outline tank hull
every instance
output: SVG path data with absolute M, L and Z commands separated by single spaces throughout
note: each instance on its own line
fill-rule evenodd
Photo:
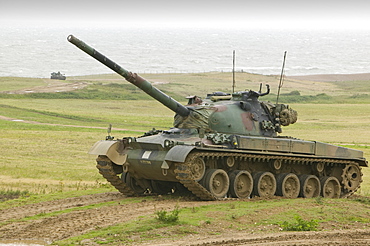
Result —
M 111 165 L 111 177 L 106 177 L 118 190 L 127 195 L 143 195 L 147 193 L 164 193 L 175 192 L 178 183 L 202 200 L 214 200 L 235 197 L 244 198 L 254 196 L 269 196 L 276 195 L 288 197 L 310 197 L 319 195 L 333 198 L 348 197 L 358 190 L 362 181 L 361 167 L 367 167 L 367 163 L 361 151 L 314 141 L 306 141 L 290 138 L 275 138 L 244 136 L 232 136 L 233 141 L 216 145 L 206 137 L 201 139 L 197 134 L 186 134 L 170 136 L 171 134 L 162 133 L 153 136 L 138 138 L 122 149 L 119 160 L 124 156 L 126 162 L 116 163 L 106 156 L 117 156 L 111 154 L 113 148 L 107 148 L 107 155 L 103 151 L 99 152 L 98 163 L 98 168 L 103 175 L 102 170 Z M 118 141 L 109 141 L 109 146 L 119 146 Z M 141 188 L 140 190 L 131 187 L 134 182 Z M 103 158 L 106 162 L 103 168 L 99 165 Z M 158 189 L 158 183 L 162 185 L 162 189 Z M 130 181 L 126 179 L 128 173 Z M 121 188 L 125 185 L 127 189 Z

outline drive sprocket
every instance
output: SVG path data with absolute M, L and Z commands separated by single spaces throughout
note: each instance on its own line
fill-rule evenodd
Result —
M 351 163 L 351 164 L 345 166 L 341 175 L 342 179 L 343 188 L 347 190 L 352 193 L 353 193 L 359 188 L 362 181 L 362 175 L 361 169 L 358 164 Z

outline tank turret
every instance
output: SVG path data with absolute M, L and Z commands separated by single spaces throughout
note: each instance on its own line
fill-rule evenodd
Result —
M 261 101 L 260 98 L 270 93 L 270 87 L 266 84 L 267 92 L 249 90 L 234 93 L 214 92 L 209 94 L 203 99 L 195 95 L 187 97 L 188 103 L 184 106 L 156 88 L 149 82 L 138 75 L 126 70 L 80 40 L 70 35 L 68 41 L 113 70 L 176 113 L 174 119 L 174 127 L 168 130 L 151 130 L 139 137 L 125 137 L 121 139 L 115 139 L 109 135 L 106 139 L 98 142 L 90 149 L 89 153 L 97 156 L 97 168 L 104 178 L 122 193 L 128 196 L 150 194 L 168 194 L 187 191 L 202 200 L 215 200 L 229 197 L 246 198 L 254 196 L 269 197 L 274 195 L 290 198 L 302 197 L 307 198 L 321 196 L 329 198 L 348 197 L 358 190 L 362 181 L 361 167 L 367 167 L 368 164 L 361 151 L 319 142 L 301 140 L 291 137 L 278 136 L 282 126 L 287 126 L 297 121 L 297 113 L 287 105 Z
M 189 102 L 187 106 L 184 106 L 155 87 L 149 82 L 140 76 L 125 69 L 82 41 L 70 34 L 68 41 L 74 44 L 79 48 L 117 73 L 122 76 L 129 82 L 141 89 L 149 95 L 176 113 L 173 127 L 185 129 L 195 129 L 202 130 L 207 133 L 215 132 L 229 134 L 236 134 L 256 136 L 276 136 L 276 133 L 281 133 L 281 125 L 287 126 L 296 122 L 297 118 L 297 113 L 286 105 L 275 105 L 269 102 L 260 102 L 257 98 L 269 94 L 270 90 L 268 84 L 266 93 L 256 92 L 251 90 L 234 93 L 232 95 L 221 92 L 209 94 L 205 100 L 201 100 L 198 96 L 189 97 Z

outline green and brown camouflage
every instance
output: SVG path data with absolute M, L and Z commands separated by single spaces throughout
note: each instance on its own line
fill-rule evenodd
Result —
M 249 91 L 236 92 L 232 95 L 223 93 L 217 93 L 209 94 L 204 101 L 197 97 L 191 97 L 187 106 L 184 106 L 158 89 L 152 86 L 152 84 L 137 74 L 126 70 L 82 41 L 71 35 L 67 39 L 79 48 L 111 69 L 123 77 L 129 82 L 141 89 L 149 95 L 176 113 L 174 123 L 174 127 L 179 128 L 204 130 L 206 133 L 217 132 L 228 134 L 236 134 L 256 136 L 276 136 L 276 132 L 281 132 L 281 125 L 287 126 L 296 122 L 297 118 L 297 113 L 286 105 L 281 104 L 277 105 L 270 103 L 259 102 L 257 97 L 269 94 L 269 86 L 268 92 L 264 93 Z
M 133 195 L 174 193 L 186 190 L 203 200 L 214 200 L 229 197 L 246 198 L 252 196 L 265 197 L 275 195 L 293 198 L 322 196 L 335 198 L 350 196 L 358 190 L 362 181 L 361 166 L 367 167 L 367 162 L 361 151 L 314 141 L 306 141 L 278 135 L 282 132 L 282 126 L 293 124 L 297 121 L 297 113 L 287 105 L 261 101 L 259 99 L 270 92 L 269 85 L 264 93 L 250 90 L 233 93 L 213 92 L 202 99 L 197 96 L 188 97 L 188 105 L 182 105 L 156 88 L 148 81 L 136 74 L 126 70 L 77 38 L 71 35 L 67 39 L 82 50 L 116 72 L 170 109 L 175 112 L 173 128 L 166 130 L 152 130 L 139 137 L 132 137 L 113 140 L 110 136 L 94 145 L 89 153 L 97 156 L 97 167 L 102 175 L 121 192 L 127 195 Z

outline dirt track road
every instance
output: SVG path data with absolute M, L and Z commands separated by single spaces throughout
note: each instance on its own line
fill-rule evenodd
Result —
M 75 236 L 81 234 L 99 227 L 104 227 L 129 221 L 141 216 L 152 214 L 158 209 L 173 209 L 179 203 L 176 201 L 147 201 L 144 197 L 142 202 L 134 205 L 130 204 L 126 204 L 100 207 L 89 209 L 76 210 L 75 208 L 111 201 L 123 201 L 128 198 L 117 192 L 107 193 L 70 198 L 47 202 L 43 202 L 14 208 L 0 210 L 0 240 L 13 239 L 26 239 L 41 240 L 47 242 L 51 242 Z M 27 221 L 21 219 L 41 214 L 56 212 L 64 210 L 64 212 L 55 216 Z M 192 206 L 200 206 L 210 202 L 182 202 L 179 207 Z M 66 209 L 70 209 L 70 212 L 65 212 Z
M 125 203 L 126 197 L 116 191 L 107 193 L 62 199 L 54 201 L 44 202 L 13 208 L 0 210 L 0 236 L 1 240 L 14 239 L 32 239 L 47 242 L 51 242 L 79 235 L 95 229 L 126 222 L 136 219 L 140 216 L 153 214 L 156 210 L 161 209 L 172 210 L 177 204 L 181 207 L 196 207 L 206 205 L 219 203 L 220 201 L 205 202 L 195 201 L 186 201 L 178 203 L 176 200 L 146 200 L 144 197 L 141 202 L 134 205 Z M 370 228 L 368 229 L 357 229 L 334 231 L 306 232 L 283 232 L 271 234 L 235 233 L 231 235 L 226 232 L 220 235 L 211 235 L 208 233 L 189 234 L 183 238 L 177 239 L 163 239 L 146 243 L 139 243 L 133 245 L 187 245 L 191 246 L 216 245 L 370 245 Z M 82 207 L 109 201 L 119 201 L 119 205 L 103 206 L 86 209 L 77 209 Z M 37 218 L 32 220 L 21 220 L 28 217 L 54 212 L 63 211 L 63 213 L 55 213 L 55 215 Z M 82 245 L 96 245 L 92 242 L 86 241 Z

